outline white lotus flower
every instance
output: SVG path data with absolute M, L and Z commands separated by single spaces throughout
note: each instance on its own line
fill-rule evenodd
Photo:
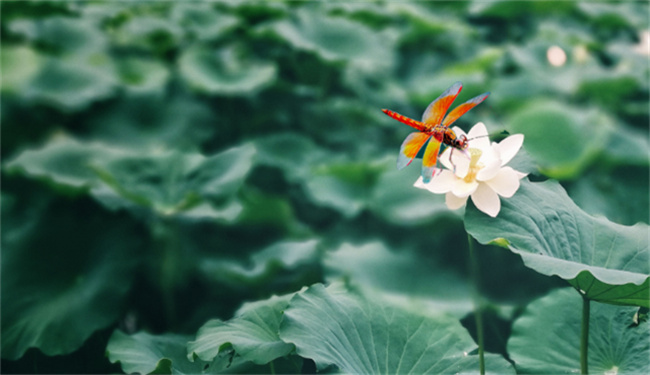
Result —
M 413 186 L 425 189 L 437 194 L 446 194 L 446 204 L 449 209 L 457 209 L 465 205 L 469 196 L 477 208 L 492 217 L 496 217 L 501 207 L 499 196 L 506 198 L 512 197 L 520 185 L 519 180 L 527 175 L 505 165 L 513 158 L 522 146 L 524 138 L 523 134 L 517 134 L 509 136 L 500 142 L 490 142 L 487 130 L 483 123 L 477 123 L 466 136 L 470 140 L 466 155 L 458 149 L 451 153 L 453 149 L 449 146 L 439 157 L 440 163 L 447 168 L 436 174 L 429 183 L 424 184 L 421 176 Z M 452 128 L 458 136 L 465 133 L 459 128 Z

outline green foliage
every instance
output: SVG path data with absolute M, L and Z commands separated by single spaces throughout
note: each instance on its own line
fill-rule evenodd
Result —
M 212 361 L 204 361 L 197 358 L 188 359 L 186 349 L 189 336 L 172 334 L 154 335 L 142 332 L 131 335 L 127 335 L 120 331 L 115 331 L 108 343 L 107 350 L 107 356 L 111 362 L 119 363 L 124 372 L 129 373 L 152 374 L 212 374 L 231 373 L 262 374 L 269 373 L 269 366 L 259 366 L 242 357 L 237 356 L 231 351 L 219 356 Z M 301 361 L 296 357 L 286 359 L 282 358 L 275 361 L 275 369 L 285 373 L 295 373 L 300 369 Z
M 641 30 L 648 30 L 648 3 L 548 3 L 540 1 L 388 2 L 61 2 L 2 2 L 0 29 L 2 149 L 2 234 L 1 295 L 2 365 L 7 372 L 150 373 L 306 373 L 321 369 L 349 372 L 478 372 L 471 323 L 472 295 L 478 292 L 485 313 L 488 345 L 496 351 L 486 356 L 488 373 L 512 373 L 511 359 L 517 371 L 547 373 L 574 370 L 577 356 L 563 351 L 565 361 L 525 362 L 532 357 L 525 344 L 538 339 L 549 316 L 535 300 L 567 282 L 595 301 L 648 307 L 649 124 L 647 47 L 643 49 Z M 470 206 L 464 214 L 447 210 L 443 198 L 412 187 L 419 174 L 419 161 L 401 171 L 394 169 L 399 146 L 410 130 L 380 113 L 386 107 L 417 119 L 428 103 L 456 80 L 465 84 L 457 102 L 491 90 L 489 99 L 456 122 L 464 129 L 481 120 L 493 132 L 525 133 L 524 151 L 509 164 L 530 174 L 530 180 L 559 179 L 561 184 L 524 182 L 514 198 L 502 200 L 502 212 L 493 220 Z M 607 365 L 600 354 L 589 353 L 595 371 L 647 372 L 648 361 L 619 358 Z M 486 245 L 476 248 L 482 272 L 476 292 L 467 271 L 467 232 L 485 244 L 498 244 L 512 251 Z M 607 325 L 624 324 L 593 303 L 593 338 Z M 566 53 L 566 64 L 553 67 L 545 53 L 556 44 Z M 554 303 L 568 308 L 579 294 L 551 293 Z M 564 330 L 563 343 L 577 345 L 574 328 Z M 537 344 L 550 352 L 555 343 L 547 336 Z M 592 351 L 610 348 L 594 338 Z M 603 306 L 618 313 L 633 307 Z M 568 312 L 560 324 L 573 327 Z M 346 287 L 320 285 L 343 280 Z M 648 349 L 639 338 L 635 347 Z
M 559 184 L 549 181 L 542 183 L 524 182 L 516 195 L 504 202 L 502 210 L 496 219 L 490 220 L 477 209 L 467 209 L 465 222 L 468 232 L 482 243 L 493 242 L 504 246 L 521 256 L 527 266 L 545 275 L 556 275 L 566 280 L 587 298 L 607 303 L 650 307 L 650 249 L 648 241 L 650 230 L 647 224 L 640 223 L 631 227 L 619 225 L 602 218 L 595 218 L 585 213 L 571 201 Z
M 196 341 L 188 343 L 189 360 L 194 360 L 195 356 L 203 360 L 212 361 L 220 354 L 229 349 L 233 351 L 243 360 L 262 365 L 289 354 L 294 350 L 294 346 L 281 340 L 279 336 L 279 330 L 283 312 L 286 308 L 292 295 L 287 295 L 280 297 L 273 297 L 268 300 L 246 304 L 236 313 L 234 318 L 226 322 L 215 320 L 207 322 L 198 332 Z
M 598 151 L 604 148 L 613 131 L 613 127 L 602 114 L 593 111 L 589 112 L 584 110 L 576 113 L 575 109 L 559 103 L 547 102 L 538 102 L 516 112 L 511 119 L 509 131 L 524 134 L 527 139 L 535 139 L 535 142 L 530 142 L 526 148 L 533 158 L 540 161 L 543 173 L 554 178 L 565 178 L 575 176 L 590 164 Z M 582 136 L 589 133 L 589 137 Z M 640 148 L 637 152 L 644 152 Z
M 462 278 L 458 269 L 446 269 L 434 259 L 423 257 L 416 250 L 407 248 L 391 251 L 378 241 L 357 246 L 346 244 L 328 253 L 324 260 L 325 271 L 329 280 L 345 279 L 376 298 L 383 298 L 398 304 L 404 308 L 419 311 L 431 309 L 462 317 L 471 311 L 472 305 L 470 289 L 467 278 Z M 437 269 L 435 273 L 428 270 Z
M 107 356 L 111 362 L 119 362 L 126 373 L 157 374 L 191 374 L 200 373 L 208 365 L 202 361 L 190 362 L 185 358 L 186 346 L 189 336 L 170 334 L 157 336 L 142 332 L 129 336 L 119 331 L 115 331 L 107 346 Z
M 319 371 L 333 364 L 343 371 L 351 373 L 426 373 L 439 374 L 477 371 L 478 359 L 476 355 L 467 355 L 475 348 L 475 344 L 457 320 L 444 316 L 432 316 L 410 312 L 388 305 L 373 302 L 355 293 L 346 293 L 331 287 L 327 289 L 318 284 L 293 297 L 286 312 L 280 332 L 282 339 L 295 345 L 297 354 L 314 360 Z M 487 361 L 493 373 L 514 373 L 511 364 L 495 355 Z
M 579 372 L 578 342 L 574 339 L 579 333 L 580 327 L 579 314 L 575 314 L 575 310 L 580 310 L 582 302 L 580 297 L 570 288 L 557 290 L 531 303 L 523 314 L 514 323 L 512 337 L 508 344 L 509 351 L 519 373 L 538 373 L 545 372 L 562 373 Z M 647 359 L 650 354 L 650 342 L 648 338 L 649 329 L 647 321 L 634 325 L 633 318 L 638 308 L 615 306 L 592 302 L 590 323 L 589 360 L 589 370 L 593 373 L 647 373 L 650 369 L 650 364 Z
M 192 47 L 184 51 L 178 62 L 181 75 L 186 81 L 190 87 L 198 91 L 210 94 L 235 95 L 249 95 L 269 84 L 275 80 L 276 66 L 270 62 L 263 62 L 251 61 L 248 54 L 235 46 L 221 48 L 216 56 L 213 49 L 204 47 Z
M 202 201 L 229 198 L 238 190 L 251 167 L 255 149 L 249 145 L 233 148 L 219 154 L 209 157 L 194 153 L 184 153 L 172 150 L 153 154 L 116 149 L 97 143 L 91 144 L 81 143 L 73 139 L 61 138 L 45 145 L 42 149 L 25 151 L 6 165 L 6 170 L 53 182 L 64 188 L 89 188 L 91 195 L 111 209 L 130 208 L 135 210 L 145 207 L 162 216 L 168 216 L 183 212 L 196 215 L 195 209 Z M 213 219 L 222 217 L 219 212 L 211 211 L 208 204 L 201 206 L 200 215 Z
M 119 318 L 128 298 L 128 293 L 135 275 L 137 265 L 141 260 L 139 249 L 142 245 L 133 226 L 126 223 L 124 215 L 116 215 L 98 209 L 97 205 L 87 201 L 57 201 L 46 193 L 24 211 L 18 198 L 4 195 L 3 216 L 11 219 L 3 225 L 2 297 L 5 302 L 2 307 L 2 345 L 4 358 L 19 359 L 30 347 L 37 347 L 44 353 L 51 356 L 70 353 L 80 347 L 93 332 L 109 325 Z M 79 212 L 96 212 L 82 221 L 78 220 Z

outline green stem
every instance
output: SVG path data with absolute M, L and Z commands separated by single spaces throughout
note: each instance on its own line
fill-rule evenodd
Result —
M 580 351 L 580 358 L 581 374 L 588 374 L 588 354 L 589 328 L 590 306 L 590 299 L 583 295 L 582 321 L 581 324 Z
M 475 313 L 475 319 L 476 323 L 478 347 L 479 359 L 479 364 L 480 374 L 483 375 L 485 374 L 484 348 L 483 325 L 482 312 L 479 307 Z
M 174 223 L 163 218 L 157 218 L 152 224 L 151 228 L 152 232 L 154 246 L 157 251 L 156 255 L 158 259 L 157 269 L 155 273 L 162 295 L 162 301 L 165 321 L 168 326 L 174 326 L 176 322 L 176 310 L 174 293 L 181 277 L 180 270 L 182 261 L 180 251 L 180 243 L 178 234 Z
M 472 291 L 474 307 L 474 312 L 477 335 L 478 352 L 479 356 L 479 369 L 481 375 L 485 375 L 484 348 L 484 335 L 482 313 L 482 305 L 478 291 L 479 279 L 479 263 L 475 252 L 473 239 L 468 233 L 469 258 L 470 272 L 470 276 L 472 280 Z

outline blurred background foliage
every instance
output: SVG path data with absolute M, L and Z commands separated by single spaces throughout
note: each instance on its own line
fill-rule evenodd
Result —
M 458 102 L 491 90 L 489 99 L 457 122 L 465 130 L 480 120 L 491 130 L 525 134 L 525 155 L 514 161 L 534 179 L 557 178 L 583 210 L 625 225 L 649 221 L 649 11 L 647 2 L 537 2 L 487 1 L 395 3 L 391 2 L 38 2 L 2 2 L 1 44 L 2 94 L 2 367 L 8 372 L 119 372 L 104 356 L 107 340 L 114 329 L 193 335 L 210 318 L 228 319 L 245 302 L 291 292 L 320 281 L 346 280 L 379 297 L 404 305 L 448 312 L 472 331 L 471 302 L 467 273 L 467 238 L 459 212 L 447 211 L 443 198 L 412 187 L 420 168 L 394 169 L 397 152 L 409 129 L 380 113 L 386 107 L 416 119 L 428 104 L 456 80 L 465 84 Z M 561 283 L 525 268 L 518 256 L 494 247 L 481 247 L 481 294 L 491 303 L 487 318 L 487 350 L 505 354 L 511 322 L 525 304 Z

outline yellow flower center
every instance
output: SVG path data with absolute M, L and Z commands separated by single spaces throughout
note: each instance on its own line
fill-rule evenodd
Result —
M 469 169 L 467 175 L 463 179 L 465 182 L 470 183 L 476 179 L 476 174 L 485 166 L 481 163 L 479 163 L 480 158 L 482 154 L 481 150 L 473 148 L 469 148 L 470 157 L 470 162 Z

